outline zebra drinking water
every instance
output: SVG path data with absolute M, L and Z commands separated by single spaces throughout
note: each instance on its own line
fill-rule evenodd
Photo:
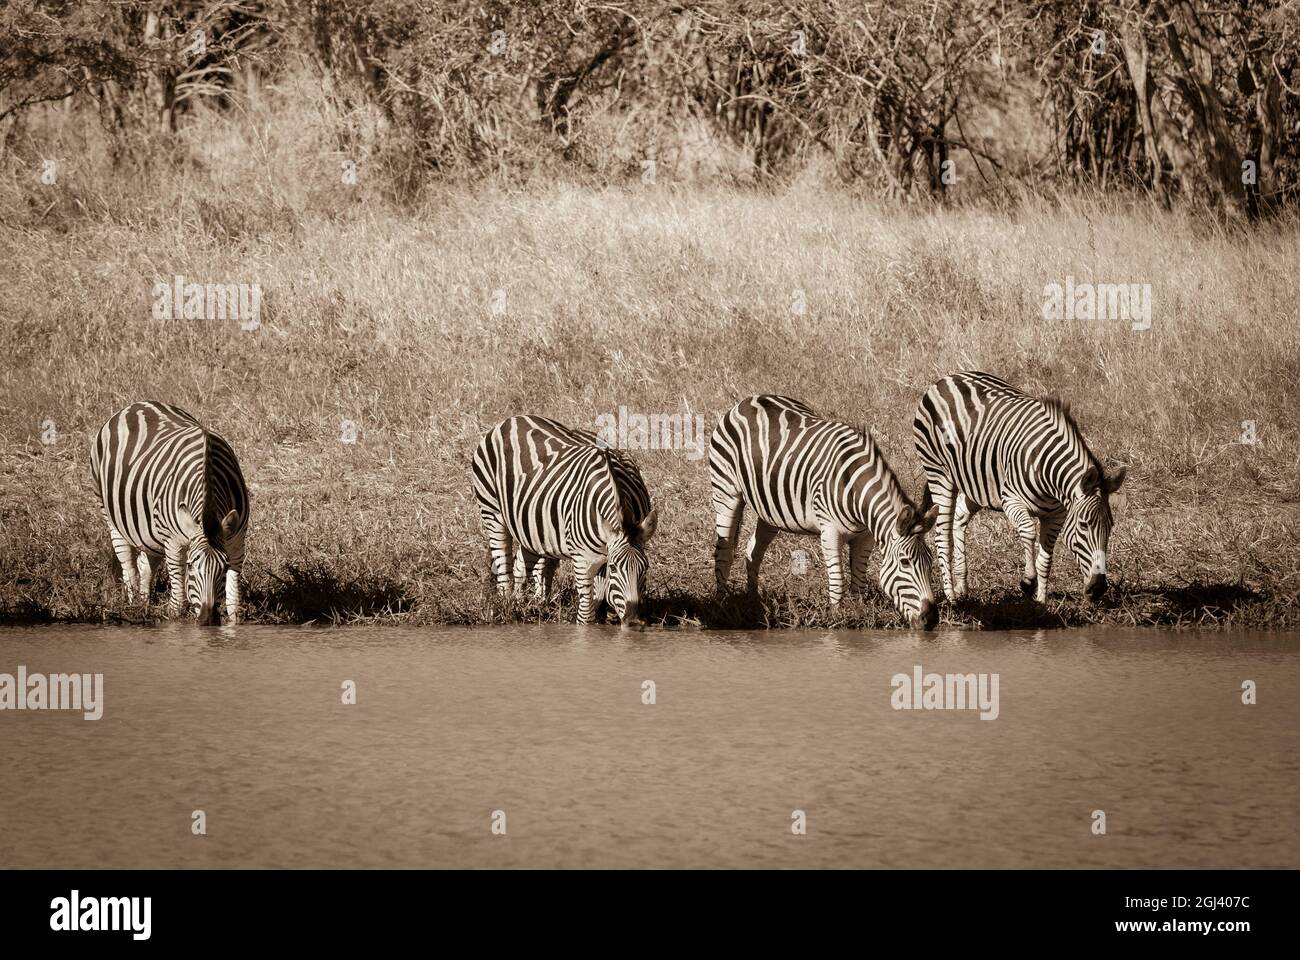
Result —
M 820 417 L 804 404 L 787 398 L 762 395 L 740 401 L 723 417 L 712 436 L 709 461 L 716 522 L 715 575 L 718 592 L 725 589 L 746 504 L 758 515 L 746 552 L 748 591 L 756 592 L 759 567 L 768 547 L 779 531 L 819 535 L 828 578 L 830 603 L 838 604 L 843 593 L 842 547 L 849 545 L 851 588 L 865 590 L 868 558 L 877 545 L 882 551 L 878 583 L 908 622 L 932 630 L 939 619 L 931 591 L 931 557 L 924 535 L 934 525 L 936 510 L 924 513 L 916 509 L 870 436 L 846 424 Z
M 505 594 L 531 574 L 538 597 L 546 599 L 560 558 L 572 559 L 579 602 L 578 623 L 592 623 L 602 598 L 625 624 L 639 622 L 648 562 L 643 549 L 656 530 L 657 516 L 639 471 L 630 459 L 600 443 L 596 436 L 541 417 L 515 416 L 497 425 L 482 438 L 473 457 L 473 481 L 497 589 Z M 519 557 L 512 565 L 512 551 L 518 545 Z
M 1015 527 L 1025 550 L 1022 590 L 1044 603 L 1055 542 L 1063 529 L 1084 581 L 1087 597 L 1098 601 L 1107 589 L 1107 548 L 1113 520 L 1108 497 L 1121 487 L 1126 471 L 1123 467 L 1109 475 L 1088 447 L 1066 404 L 1056 398 L 1038 399 L 1025 394 L 1006 382 L 983 372 L 959 372 L 935 382 L 923 396 L 914 419 L 915 443 L 927 477 L 927 498 L 937 504 L 936 546 L 945 590 L 950 597 L 961 597 L 966 591 L 965 527 L 979 508 L 1003 511 Z
M 165 556 L 169 580 L 169 612 L 178 616 L 187 603 L 197 608 L 200 623 L 211 625 L 221 622 L 217 608 L 217 585 L 224 574 L 227 617 L 233 622 L 240 620 L 241 578 L 249 510 L 247 489 L 235 453 L 224 439 L 202 427 L 192 415 L 178 407 L 156 402 L 135 402 L 111 417 L 100 430 L 91 448 L 91 474 L 121 570 L 128 601 L 135 601 L 138 592 L 147 603 L 153 579 L 153 562 Z

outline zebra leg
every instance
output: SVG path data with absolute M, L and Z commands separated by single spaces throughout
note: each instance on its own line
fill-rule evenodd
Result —
M 135 549 L 131 544 L 112 524 L 105 516 L 113 546 L 114 551 L 122 572 L 122 578 L 128 603 L 135 602 L 137 591 L 137 573 Z M 144 599 L 148 599 L 147 586 Z
M 744 510 L 743 500 L 738 492 L 727 492 L 714 488 L 713 499 L 716 518 L 715 525 L 716 535 L 714 560 L 716 589 L 719 594 L 724 592 L 733 561 Z
M 582 624 L 590 624 L 594 621 L 598 600 L 594 594 L 593 576 L 606 558 L 602 557 L 593 558 L 585 555 L 574 555 L 572 559 L 574 570 L 574 577 L 578 598 L 579 606 L 577 623 Z
M 837 606 L 840 602 L 843 594 L 842 547 L 842 536 L 839 530 L 832 527 L 826 527 L 821 531 L 820 540 L 824 563 L 827 571 L 830 604 Z
M 520 545 L 516 545 L 516 549 L 514 554 L 512 582 L 515 593 L 521 593 L 525 590 L 531 565 L 527 558 L 525 549 Z
M 489 546 L 489 558 L 493 579 L 500 594 L 509 595 L 511 591 L 514 542 L 501 517 L 493 511 L 480 508 L 482 527 Z
M 535 576 L 539 579 L 542 601 L 548 601 L 551 595 L 554 575 L 559 565 L 558 559 L 548 557 L 541 560 L 536 569 Z M 601 598 L 597 596 L 596 600 L 598 605 Z
M 138 584 L 142 601 L 148 606 L 151 595 L 153 580 L 153 572 L 151 560 L 146 550 L 141 549 L 136 556 L 136 565 Z
M 1024 549 L 1024 573 L 1019 585 L 1026 596 L 1037 595 L 1045 596 L 1045 591 L 1040 591 L 1036 575 L 1035 558 L 1037 535 L 1037 525 L 1025 506 L 1019 500 L 1009 499 L 1004 501 L 1004 511 L 1015 527 Z
M 225 587 L 226 616 L 231 623 L 238 623 L 242 618 L 242 567 L 244 560 L 244 532 L 241 532 L 236 540 L 227 545 L 228 566 Z
M 758 518 L 753 532 L 746 548 L 746 563 L 747 591 L 751 594 L 756 594 L 758 590 L 758 579 L 759 569 L 766 551 L 772 541 L 778 533 L 777 529 Z
M 225 588 L 226 607 L 227 617 L 230 623 L 238 623 L 242 618 L 241 572 L 233 568 L 227 569 Z
M 534 597 L 539 600 L 544 599 L 541 578 L 544 558 L 520 545 L 515 566 L 515 575 L 516 589 L 521 592 L 526 587 L 528 580 L 532 581 Z
M 165 556 L 169 580 L 169 592 L 168 611 L 172 617 L 178 616 L 184 611 L 185 605 L 186 575 L 186 555 L 188 544 L 183 541 L 173 540 L 166 543 Z
M 939 510 L 935 526 L 935 546 L 944 593 L 950 599 L 955 599 L 957 593 L 954 588 L 954 580 L 951 567 L 953 544 L 955 500 L 957 496 L 954 486 L 944 474 L 927 474 L 927 485 L 931 500 L 938 506 Z
M 854 594 L 865 595 L 868 590 L 868 579 L 867 574 L 869 560 L 875 545 L 873 535 L 868 531 L 864 531 L 849 541 L 850 589 Z
M 1035 568 L 1037 583 L 1036 600 L 1043 604 L 1046 600 L 1048 579 L 1050 575 L 1054 546 L 1063 524 L 1064 514 L 1043 516 L 1038 523 L 1037 553 L 1035 560 Z
M 967 570 L 965 546 L 966 526 L 978 510 L 971 508 L 970 501 L 964 494 L 958 492 L 952 506 L 951 535 L 951 556 L 952 594 L 954 598 L 964 596 L 967 589 Z

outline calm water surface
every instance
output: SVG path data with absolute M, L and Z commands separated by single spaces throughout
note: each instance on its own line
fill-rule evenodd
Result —
M 179 627 L 47 627 L 0 630 L 0 671 L 104 673 L 104 719 L 86 722 L 79 713 L 0 711 L 0 865 L 13 867 L 700 866 L 968 867 L 973 866 L 1300 866 L 1300 635 L 1099 630 L 986 633 L 620 632 L 617 628 L 525 627 L 472 629 Z M 919 664 L 928 672 L 998 673 L 1000 717 L 984 722 L 972 711 L 895 711 L 890 678 Z M 1240 702 L 1244 679 L 1258 684 L 1257 706 Z M 791 834 L 793 810 L 806 811 L 807 835 Z M 1105 810 L 1107 835 L 1092 835 L 1093 810 Z M 207 836 L 190 832 L 195 809 L 206 813 Z M 341 703 L 346 680 L 356 682 L 357 705 Z M 504 837 L 489 829 L 498 809 L 507 817 Z M 655 683 L 655 704 L 642 703 L 646 680 Z

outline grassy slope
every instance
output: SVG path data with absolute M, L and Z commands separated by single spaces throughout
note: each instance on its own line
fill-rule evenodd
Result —
M 909 424 L 927 383 L 954 368 L 985 368 L 1035 392 L 1056 391 L 1070 400 L 1096 452 L 1131 467 L 1112 547 L 1113 596 L 1098 610 L 1078 601 L 1079 579 L 1060 549 L 1052 596 L 1044 612 L 1018 599 L 1019 550 L 1003 517 L 980 515 L 969 538 L 974 597 L 944 620 L 988 626 L 1090 622 L 1300 624 L 1300 505 L 1300 328 L 1296 289 L 1300 252 L 1295 226 L 1228 234 L 1176 214 L 1093 201 L 1022 205 L 1014 213 L 887 208 L 831 191 L 799 189 L 777 195 L 646 186 L 600 191 L 554 185 L 515 192 L 450 190 L 431 196 L 418 213 L 399 214 L 321 179 L 286 201 L 234 173 L 223 180 L 197 173 L 149 198 L 124 186 L 65 187 L 48 199 L 27 183 L 1 195 L 0 280 L 9 295 L 0 329 L 0 609 L 7 618 L 139 618 L 120 601 L 109 544 L 87 480 L 87 440 L 109 414 L 132 398 L 161 398 L 184 405 L 235 445 L 253 492 L 248 591 L 255 617 L 270 620 L 399 615 L 419 622 L 572 617 L 571 590 L 549 609 L 503 606 L 484 599 L 485 557 L 467 473 L 472 444 L 498 418 L 528 410 L 592 429 L 600 412 L 704 412 L 708 424 L 740 395 L 778 391 L 873 429 L 907 487 L 921 492 Z M 711 602 L 713 533 L 705 462 L 656 451 L 635 453 L 662 513 L 650 573 L 659 616 L 707 624 L 871 625 L 895 622 L 881 599 L 829 610 L 814 540 L 779 537 L 768 556 L 763 604 Z M 248 334 L 232 322 L 151 320 L 150 286 L 178 272 L 194 280 L 260 283 L 266 293 L 262 329 Z M 1041 320 L 1043 286 L 1075 279 L 1152 284 L 1153 326 Z M 815 557 L 806 576 L 791 573 L 792 548 Z M 1237 444 L 1242 420 L 1256 420 L 1259 445 Z M 359 442 L 340 443 L 342 419 L 359 424 Z M 53 446 L 39 440 L 46 419 L 61 433 Z M 506 291 L 503 312 L 490 309 L 497 289 Z M 790 309 L 802 290 L 807 312 Z

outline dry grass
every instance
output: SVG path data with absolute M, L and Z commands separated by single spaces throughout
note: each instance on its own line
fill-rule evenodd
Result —
M 9 294 L 0 339 L 6 369 L 0 401 L 0 617 L 38 619 L 141 618 L 121 601 L 108 542 L 87 478 L 87 440 L 108 415 L 130 399 L 161 398 L 185 406 L 234 445 L 253 490 L 248 576 L 252 615 L 268 621 L 371 618 L 442 622 L 573 617 L 571 590 L 546 609 L 485 597 L 486 560 L 467 473 L 472 444 L 500 417 L 529 410 L 592 429 L 600 412 L 704 413 L 708 425 L 740 395 L 779 391 L 873 429 L 907 486 L 920 493 L 909 422 L 922 391 L 937 375 L 972 366 L 1071 401 L 1096 452 L 1131 469 L 1112 545 L 1113 596 L 1099 609 L 1078 600 L 1079 579 L 1061 553 L 1046 610 L 1019 600 L 1019 551 L 1003 517 L 977 517 L 969 539 L 975 596 L 944 619 L 977 626 L 1119 623 L 1300 624 L 1300 439 L 1294 418 L 1300 403 L 1299 231 L 1294 223 L 1240 229 L 1115 199 L 1021 200 L 1002 209 L 891 208 L 811 185 L 764 193 L 638 185 L 602 188 L 558 184 L 433 190 L 415 208 L 390 205 L 377 187 L 338 184 L 336 156 L 266 132 L 215 128 L 198 165 L 168 168 L 148 189 L 67 165 L 56 188 L 11 165 L 0 185 L 0 282 Z M 652 614 L 687 625 L 893 625 L 893 610 L 873 598 L 830 611 L 812 539 L 778 538 L 767 559 L 763 601 L 712 600 L 712 530 L 706 463 L 669 450 L 635 453 L 662 514 L 651 562 Z M 246 333 L 234 322 L 152 320 L 150 288 L 177 273 L 194 280 L 260 283 L 265 295 L 261 329 Z M 1152 284 L 1153 324 L 1041 320 L 1042 287 L 1065 279 Z M 791 549 L 814 558 L 806 576 L 791 574 Z M 1238 444 L 1242 420 L 1255 420 L 1259 444 Z M 341 443 L 341 420 L 359 425 L 356 444 Z M 40 441 L 45 420 L 60 433 L 54 445 Z

